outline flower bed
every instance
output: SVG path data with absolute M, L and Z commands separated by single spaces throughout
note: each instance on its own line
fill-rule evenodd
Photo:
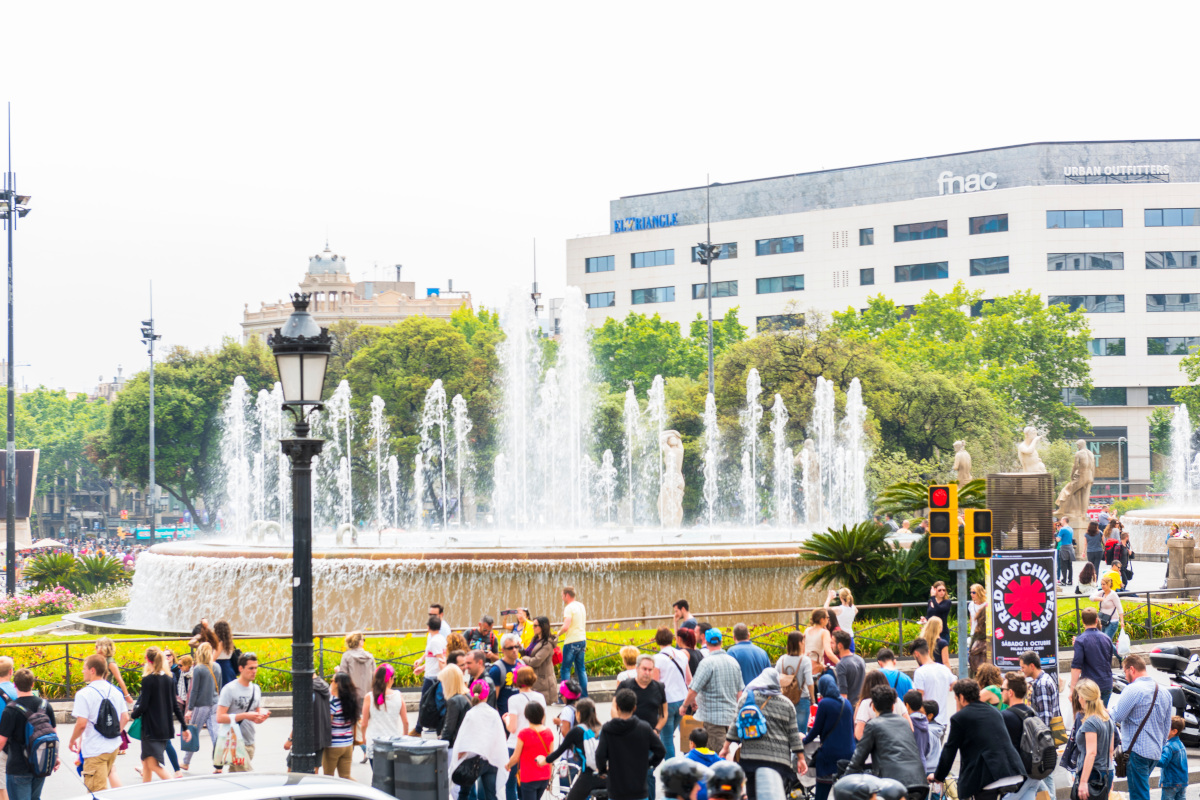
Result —
M 0 622 L 12 622 L 27 617 L 37 617 L 67 613 L 75 609 L 79 597 L 62 587 L 57 587 L 31 595 L 18 595 L 0 600 Z

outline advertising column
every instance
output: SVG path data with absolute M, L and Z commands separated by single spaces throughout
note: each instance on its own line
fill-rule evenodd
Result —
M 990 603 L 992 623 L 992 661 L 1003 672 L 1020 671 L 1020 657 L 1023 652 L 1032 651 L 1039 655 L 1042 669 L 1050 672 L 1057 684 L 1058 637 L 1054 551 L 1035 550 L 1031 551 L 1002 551 L 995 553 L 990 563 Z

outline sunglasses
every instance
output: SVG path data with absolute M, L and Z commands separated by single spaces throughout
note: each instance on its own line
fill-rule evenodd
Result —
M 510 646 L 506 646 L 502 649 L 507 650 L 514 650 L 519 649 L 519 647 L 515 645 L 508 645 Z

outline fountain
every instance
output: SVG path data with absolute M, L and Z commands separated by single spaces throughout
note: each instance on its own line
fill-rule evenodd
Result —
M 1175 523 L 1183 530 L 1190 531 L 1194 537 L 1200 537 L 1200 455 L 1193 446 L 1194 432 L 1187 407 L 1182 404 L 1174 408 L 1171 431 L 1171 453 L 1168 474 L 1169 480 L 1167 505 L 1131 511 L 1121 517 L 1130 536 L 1130 541 L 1135 553 L 1166 554 L 1170 526 Z
M 834 383 L 818 379 L 809 436 L 802 449 L 781 396 L 775 395 L 766 431 L 762 378 L 749 369 L 736 440 L 720 428 L 714 396 L 705 399 L 698 463 L 685 462 L 683 437 L 673 429 L 666 382 L 658 375 L 642 397 L 632 385 L 626 390 L 617 441 L 595 441 L 593 422 L 599 399 L 592 372 L 582 295 L 569 289 L 555 364 L 544 364 L 528 294 L 515 293 L 503 316 L 506 337 L 498 349 L 502 393 L 494 459 L 475 464 L 471 410 L 461 395 L 449 399 L 439 376 L 432 376 L 417 425 L 420 443 L 411 463 L 395 457 L 382 399 L 373 397 L 361 431 L 346 381 L 335 388 L 324 412 L 313 415 L 314 434 L 326 439 L 325 451 L 314 467 L 314 625 L 319 631 L 418 629 L 428 602 L 441 602 L 457 625 L 517 604 L 554 615 L 562 584 L 576 585 L 593 619 L 658 614 L 679 596 L 706 610 L 765 607 L 818 600 L 796 587 L 807 566 L 797 547 L 814 530 L 867 518 L 865 408 L 857 379 L 847 387 L 840 418 Z M 227 618 L 237 632 L 277 633 L 290 629 L 290 532 L 288 464 L 279 454 L 278 437 L 286 433 L 277 390 L 261 393 L 252 408 L 245 380 L 237 379 L 225 408 L 223 450 L 226 498 L 221 507 L 222 535 L 216 541 L 158 544 L 139 560 L 127 620 L 142 630 L 187 630 L 201 617 Z M 685 484 L 693 481 L 702 486 L 702 501 L 694 519 L 679 519 Z M 491 469 L 491 508 L 475 519 L 475 486 Z M 255 519 L 269 520 L 272 527 L 253 529 Z M 722 436 L 739 444 L 722 448 Z

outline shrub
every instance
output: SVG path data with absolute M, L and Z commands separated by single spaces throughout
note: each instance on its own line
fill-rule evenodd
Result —
M 60 586 L 32 595 L 19 595 L 7 598 L 0 602 L 0 622 L 10 622 L 19 620 L 25 617 L 35 617 L 62 614 L 74 610 L 77 599 L 75 594 Z
M 28 581 L 32 582 L 37 589 L 42 590 L 69 586 L 77 568 L 76 560 L 72 554 L 59 552 L 46 552 L 39 555 L 27 562 L 23 570 L 24 578 Z

